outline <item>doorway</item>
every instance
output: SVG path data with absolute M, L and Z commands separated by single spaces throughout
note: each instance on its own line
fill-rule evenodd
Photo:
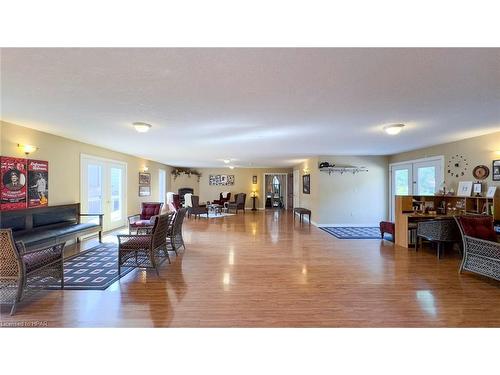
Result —
M 390 164 L 389 168 L 390 180 L 390 220 L 394 222 L 394 200 L 396 195 L 434 195 L 439 189 L 441 184 L 444 180 L 444 156 L 420 159 L 399 163 Z
M 270 208 L 279 209 L 283 208 L 287 209 L 288 205 L 287 193 L 288 175 L 287 173 L 265 173 L 263 181 L 264 202 L 264 208 Z
M 81 211 L 85 213 L 103 213 L 103 231 L 109 231 L 124 226 L 126 219 L 126 198 L 127 164 L 122 162 L 81 154 L 81 186 L 80 190 L 81 194 Z M 89 221 L 98 220 L 90 217 Z

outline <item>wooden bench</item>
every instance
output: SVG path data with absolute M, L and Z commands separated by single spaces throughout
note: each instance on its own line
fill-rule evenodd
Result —
M 68 241 L 76 238 L 78 242 L 80 236 L 98 232 L 100 243 L 102 240 L 102 234 L 103 214 L 86 214 L 80 213 L 80 203 L 73 204 L 43 207 L 1 212 L 0 226 L 2 229 L 11 228 L 13 232 L 14 241 L 22 241 L 26 248 L 30 249 L 45 246 L 49 246 Z M 98 223 L 82 223 L 80 218 L 85 216 L 93 216 L 98 217 Z
M 311 220 L 311 210 L 304 208 L 297 207 L 293 209 L 294 217 L 294 221 L 295 223 L 296 215 L 299 215 L 299 220 L 301 224 L 303 221 L 303 217 L 304 215 L 308 215 L 308 221 L 310 226 Z
M 395 224 L 392 222 L 385 221 L 381 221 L 380 224 L 380 229 L 381 237 L 383 240 L 385 232 L 386 233 L 388 233 L 392 235 L 392 242 L 395 242 Z

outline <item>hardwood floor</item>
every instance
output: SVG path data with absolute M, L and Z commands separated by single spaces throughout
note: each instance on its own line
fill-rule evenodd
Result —
M 1 306 L 1 323 L 5 326 L 14 324 L 80 327 L 301 327 L 455 327 L 459 326 L 482 327 L 500 327 L 500 283 L 470 274 L 458 275 L 459 256 L 448 251 L 440 261 L 432 250 L 415 251 L 393 246 L 391 242 L 379 240 L 339 240 L 313 226 L 294 224 L 291 213 L 278 211 L 255 212 L 208 220 L 203 218 L 186 220 L 185 229 L 186 251 L 172 259 L 172 264 L 163 263 L 159 279 L 153 270 L 135 270 L 104 291 L 43 291 L 21 304 L 15 317 L 8 316 L 10 305 Z M 90 240 L 81 244 L 82 249 L 94 246 L 97 240 Z M 115 236 L 107 235 L 105 241 L 115 241 Z M 79 251 L 80 247 L 73 246 L 68 252 Z

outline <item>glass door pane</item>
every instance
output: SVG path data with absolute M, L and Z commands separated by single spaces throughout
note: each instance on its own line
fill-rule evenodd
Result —
M 124 213 L 123 210 L 123 167 L 111 167 L 110 170 L 110 223 L 112 227 L 120 226 L 123 222 Z
M 428 167 L 423 167 L 417 168 L 417 181 L 416 179 L 417 193 L 419 195 L 434 195 L 436 188 L 436 169 L 433 165 Z
M 391 221 L 394 221 L 394 211 L 395 195 L 409 195 L 413 194 L 413 190 L 412 171 L 413 171 L 412 164 L 405 164 L 391 167 L 391 190 L 390 211 Z
M 103 170 L 102 165 L 98 164 L 94 164 L 89 162 L 87 165 L 87 178 L 86 211 L 88 213 L 104 213 L 103 204 L 104 189 L 103 180 Z M 90 217 L 88 221 L 98 223 L 98 218 Z

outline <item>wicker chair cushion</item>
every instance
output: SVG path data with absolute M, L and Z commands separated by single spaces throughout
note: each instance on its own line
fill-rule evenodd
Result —
M 497 235 L 493 227 L 493 221 L 491 217 L 463 216 L 459 218 L 464 234 L 468 236 L 485 240 L 490 241 L 497 242 Z
M 159 215 L 161 210 L 161 204 L 155 203 L 143 203 L 142 211 L 140 215 L 140 219 L 143 220 L 149 220 L 152 216 Z
M 151 238 L 151 236 L 139 236 L 135 237 L 132 237 L 121 243 L 120 248 L 121 249 L 141 249 L 148 248 L 150 244 Z
M 154 224 L 154 221 L 150 220 L 139 220 L 135 222 L 130 224 L 131 227 L 139 227 L 150 226 Z
M 43 250 L 37 251 L 23 255 L 23 258 L 22 258 L 26 268 L 26 272 L 29 273 L 42 267 L 54 262 L 62 259 L 60 251 L 53 250 L 52 248 Z

